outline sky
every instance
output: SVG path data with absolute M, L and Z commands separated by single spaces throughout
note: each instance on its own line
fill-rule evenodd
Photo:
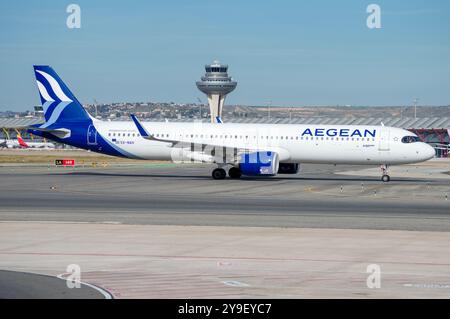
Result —
M 98 103 L 147 101 L 193 103 L 199 98 L 206 103 L 206 97 L 196 88 L 195 83 L 204 73 L 204 65 L 216 59 L 229 65 L 229 73 L 238 83 L 237 89 L 227 97 L 226 104 L 265 105 L 270 101 L 274 105 L 286 106 L 325 105 L 410 105 L 416 96 L 422 105 L 450 105 L 450 1 L 446 0 L 369 0 L 317 0 L 301 1 L 205 0 L 123 1 L 83 0 L 59 1 L 18 0 L 0 2 L 0 110 L 25 111 L 40 103 L 32 68 L 33 64 L 47 64 L 52 66 L 82 103 Z M 81 7 L 81 29 L 69 29 L 66 24 L 67 16 L 66 8 L 73 2 Z M 381 29 L 368 29 L 366 21 L 370 14 L 365 11 L 372 2 L 381 7 Z

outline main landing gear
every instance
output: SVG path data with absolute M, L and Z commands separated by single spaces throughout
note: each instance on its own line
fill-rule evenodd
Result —
M 226 178 L 226 171 L 222 168 L 217 168 L 212 171 L 212 178 L 216 180 L 222 180 Z
M 381 165 L 382 175 L 381 180 L 384 182 L 389 182 L 390 180 L 390 176 L 388 174 L 388 165 Z
M 229 177 L 233 179 L 239 179 L 242 175 L 241 170 L 239 168 L 235 167 L 231 167 L 228 172 Z
M 226 178 L 226 173 L 225 169 L 219 167 L 219 168 L 214 169 L 212 172 L 212 178 L 216 180 L 222 180 Z M 242 175 L 242 174 L 239 168 L 235 167 L 231 167 L 228 172 L 229 177 L 232 179 L 239 179 Z

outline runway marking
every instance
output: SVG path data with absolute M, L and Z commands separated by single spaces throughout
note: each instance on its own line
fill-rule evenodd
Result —
M 326 190 L 321 190 L 316 188 L 310 187 L 305 187 L 304 190 L 309 193 L 316 195 L 325 195 L 332 196 L 340 198 L 354 198 L 355 196 L 359 198 L 364 198 L 372 200 L 380 199 L 387 200 L 400 200 L 404 198 L 401 196 L 396 196 L 388 194 L 390 190 L 387 190 L 383 187 L 389 187 L 392 185 L 384 185 L 375 185 L 370 187 L 366 187 L 363 192 L 358 191 L 356 190 L 353 194 L 345 193 L 345 186 L 343 193 L 338 192 L 338 187 L 336 185 L 336 193 L 329 191 L 334 187 L 330 187 Z M 423 195 L 416 192 L 409 200 L 437 200 L 443 197 L 436 194 L 434 197 L 430 197 L 427 195 Z M 346 186 L 356 186 L 352 184 L 350 185 L 343 185 Z
M 409 288 L 414 288 L 433 289 L 450 289 L 450 284 L 432 283 L 408 283 L 403 285 L 403 286 Z
M 242 282 L 236 281 L 222 281 L 223 284 L 228 286 L 237 287 L 248 287 L 251 285 Z
M 297 261 L 308 262 L 336 262 L 356 264 L 363 264 L 367 263 L 367 260 L 328 259 L 319 259 L 297 258 L 258 257 L 244 257 L 222 256 L 190 256 L 162 255 L 140 254 L 121 254 L 99 253 L 63 253 L 41 252 L 0 252 L 0 255 L 20 255 L 43 256 L 79 256 L 102 257 L 143 257 L 148 258 L 171 259 L 178 259 L 185 260 L 183 259 L 212 260 L 222 259 L 237 260 L 260 261 L 271 261 L 284 262 L 289 261 L 293 262 Z M 381 264 L 408 265 L 446 266 L 450 266 L 450 263 L 422 262 L 405 262 L 389 261 L 375 260 L 374 262 Z
M 390 185 L 375 185 L 371 186 L 367 185 L 362 195 L 361 192 L 357 191 L 353 194 L 347 194 L 338 192 L 334 193 L 329 191 L 321 190 L 315 187 L 307 187 L 303 189 L 307 192 L 316 195 L 326 195 L 343 198 L 352 198 L 356 196 L 360 198 L 367 198 L 374 199 L 379 197 L 375 197 L 373 192 L 376 191 L 378 195 L 383 195 L 379 198 L 395 200 L 403 198 L 399 196 L 387 196 L 386 192 L 381 193 L 381 189 Z M 72 194 L 80 194 L 94 197 L 104 195 L 110 195 L 110 193 L 104 192 L 105 193 L 99 192 L 86 191 L 80 190 L 66 189 L 58 187 L 55 191 L 59 193 Z M 265 195 L 257 196 L 259 195 L 253 195 L 249 196 L 245 196 L 244 198 L 252 199 L 267 198 Z M 177 194 L 177 197 L 190 197 L 193 195 L 197 195 L 197 193 L 186 193 L 184 194 Z M 132 197 L 133 194 L 124 195 L 119 193 L 113 195 L 117 197 L 127 198 Z M 425 199 L 430 198 L 427 196 L 421 196 L 420 194 L 416 194 L 412 199 Z M 169 195 L 166 193 L 153 193 L 161 197 L 171 197 L 174 195 Z M 233 198 L 236 196 L 224 194 L 220 197 Z M 295 200 L 295 197 L 289 196 L 291 197 L 283 197 L 287 199 Z M 140 198 L 141 193 L 136 193 L 134 197 Z M 346 184 L 346 186 L 358 186 L 352 184 L 350 185 Z M 215 194 L 218 192 L 215 191 L 209 194 Z M 97 185 L 102 185 L 105 183 L 102 182 Z M 267 186 L 261 186 L 261 188 L 265 188 Z M 120 188 L 117 184 L 116 189 Z M 94 186 L 95 184 L 89 184 Z
M 73 280 L 76 282 L 94 289 L 102 294 L 105 298 L 106 299 L 113 299 L 114 297 L 111 293 L 104 289 L 100 287 L 81 281 Z M 65 281 L 68 279 L 64 278 L 64 276 L 71 274 L 68 273 L 64 273 L 56 276 L 58 278 Z M 77 288 L 72 288 L 75 289 Z
M 380 198 L 393 200 L 402 198 L 397 196 L 386 196 L 389 195 L 385 192 L 381 193 L 380 190 L 384 186 L 380 184 L 365 190 L 365 194 L 361 194 L 361 192 L 356 192 L 353 194 L 338 193 L 334 193 L 329 191 L 321 191 L 316 188 L 311 188 L 313 187 L 306 188 L 306 191 L 310 193 L 315 195 L 319 195 L 323 194 L 333 196 L 337 198 L 351 198 L 356 196 L 360 198 L 369 198 L 373 200 Z M 59 193 L 74 194 L 82 194 L 88 196 L 108 195 L 110 193 L 89 192 L 77 190 L 63 189 L 54 190 Z M 417 194 L 410 198 L 419 200 L 429 198 L 425 196 L 420 196 L 420 194 Z M 284 184 L 297 181 L 295 179 L 285 179 L 287 180 L 279 181 L 275 180 L 275 182 L 280 182 Z M 265 196 L 252 195 L 247 198 L 264 198 Z M 118 193 L 114 196 L 126 197 L 129 198 L 130 193 L 125 196 L 122 194 Z M 373 196 L 375 195 L 368 192 L 377 191 L 377 195 L 382 195 L 380 196 Z M 129 181 L 125 181 L 121 184 L 131 183 L 135 180 L 130 180 Z M 197 193 L 186 193 L 185 196 L 195 195 Z M 103 185 L 104 181 L 100 183 L 95 183 L 90 185 Z M 123 173 L 126 175 L 121 175 L 116 177 L 125 177 L 130 176 Z M 111 176 L 105 175 L 105 177 L 114 177 L 116 176 Z M 112 189 L 117 189 L 120 187 L 116 187 Z M 165 175 L 161 175 L 162 179 Z M 345 178 L 342 182 L 346 182 Z M 263 185 L 261 188 L 267 187 Z M 285 197 L 290 199 L 293 197 Z M 137 176 L 140 177 L 146 177 L 144 176 Z M 59 177 L 62 174 L 58 174 Z M 74 185 L 70 185 L 71 188 Z M 140 193 L 135 195 L 141 195 Z M 233 197 L 232 195 L 227 197 Z M 226 194 L 223 196 L 227 196 Z M 278 185 L 279 183 L 275 184 Z
M 368 184 L 364 191 L 365 195 L 357 191 L 353 194 L 348 194 L 336 192 L 325 191 L 312 187 L 305 187 L 304 191 L 314 195 L 329 195 L 338 198 L 360 198 L 376 200 L 380 198 L 386 200 L 394 200 L 402 199 L 402 197 L 396 196 L 387 196 L 387 192 L 381 192 L 382 189 L 389 185 L 375 185 L 369 188 Z M 125 194 L 117 192 L 107 192 L 111 190 L 108 190 L 104 192 L 99 192 L 65 189 L 57 185 L 57 189 L 53 190 L 54 193 L 65 194 L 76 194 L 93 197 L 104 196 L 113 196 L 117 198 L 142 198 L 143 193 L 135 193 Z M 431 198 L 427 196 L 422 196 L 419 194 L 415 194 L 415 195 L 407 199 L 412 200 L 422 201 L 427 199 L 435 201 L 438 197 L 438 196 Z M 198 193 L 190 193 L 176 194 L 177 198 L 181 199 L 181 198 L 189 200 L 194 195 L 198 195 Z M 250 200 L 255 199 L 267 199 L 267 195 L 251 195 L 249 196 L 241 196 L 242 198 Z M 174 194 L 156 192 L 151 194 L 157 196 L 160 198 L 173 198 Z M 300 200 L 294 195 L 281 197 L 280 200 Z M 220 198 L 235 198 L 235 194 L 231 195 L 224 193 Z M 377 191 L 377 194 L 382 196 L 374 196 L 374 191 Z M 116 189 L 120 189 L 121 186 L 117 186 Z M 100 185 L 104 185 L 103 181 Z M 213 194 L 217 194 L 216 190 Z M 90 184 L 91 186 L 97 184 Z
M 159 211 L 155 212 L 145 212 L 149 215 L 168 216 L 166 215 L 188 216 L 203 217 L 210 212 L 212 217 L 223 217 L 230 216 L 251 217 L 255 216 L 270 217 L 328 217 L 351 218 L 355 217 L 369 219 L 411 219 L 411 218 L 423 220 L 439 220 L 448 221 L 450 216 L 430 216 L 426 217 L 415 214 L 393 215 L 367 215 L 351 214 L 351 215 L 319 212 L 315 213 L 298 214 L 294 212 L 290 214 L 282 213 L 272 213 L 250 212 L 242 213 L 226 211 L 228 212 L 215 212 L 205 211 L 201 213 L 189 212 L 176 212 Z M 30 220 L 28 215 L 26 220 L 19 220 L 15 219 L 7 220 L 0 220 L 0 223 L 28 222 L 39 223 L 90 224 L 116 224 L 100 221 L 89 221 L 85 222 L 68 219 L 66 220 L 56 220 L 52 221 L 44 220 Z M 18 213 L 31 213 L 36 214 L 61 213 L 63 210 L 47 210 L 43 211 L 27 210 L 6 210 L 0 209 L 0 213 L 7 213 L 11 214 Z M 126 210 L 109 210 L 105 211 L 101 210 L 86 210 L 77 213 L 85 214 L 98 213 L 106 213 L 115 214 L 119 213 L 128 214 L 140 214 L 139 210 L 130 211 Z M 128 225 L 135 225 L 137 224 L 129 223 L 128 224 L 125 218 L 122 222 L 116 222 L 120 225 L 130 224 Z M 149 224 L 145 222 L 136 225 L 160 225 L 161 224 L 152 224 L 149 220 Z M 286 226 L 267 226 L 267 228 L 282 228 Z M 246 227 L 262 227 L 260 226 L 243 226 Z M 296 228 L 311 228 L 309 227 L 293 227 Z M 386 230 L 384 229 L 372 229 L 375 230 Z M 196 225 L 200 227 L 205 225 Z M 195 225 L 187 225 L 190 226 L 197 226 Z M 66 209 L 72 211 L 74 210 L 68 209 Z M 210 226 L 209 224 L 205 226 Z

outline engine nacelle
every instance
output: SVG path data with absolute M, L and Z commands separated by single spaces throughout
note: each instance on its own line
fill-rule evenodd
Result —
M 300 166 L 300 164 L 296 163 L 280 163 L 279 165 L 278 174 L 297 174 L 299 170 Z
M 243 175 L 253 176 L 257 176 L 261 175 L 266 176 L 272 176 L 277 174 L 279 166 L 279 157 L 277 153 L 273 152 L 254 152 L 240 155 L 239 169 Z

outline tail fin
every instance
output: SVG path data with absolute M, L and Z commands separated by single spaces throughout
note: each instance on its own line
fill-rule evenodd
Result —
M 220 116 L 216 116 L 216 123 L 221 124 L 223 124 L 223 121 Z
M 39 66 L 35 65 L 34 70 L 37 84 L 43 108 L 44 108 L 44 116 L 46 121 L 45 125 L 46 127 L 57 122 L 78 121 L 89 120 L 90 116 L 65 84 L 53 69 L 49 66 Z
M 23 140 L 21 136 L 17 136 L 18 144 L 19 142 L 20 147 L 27 148 L 30 146 Z

